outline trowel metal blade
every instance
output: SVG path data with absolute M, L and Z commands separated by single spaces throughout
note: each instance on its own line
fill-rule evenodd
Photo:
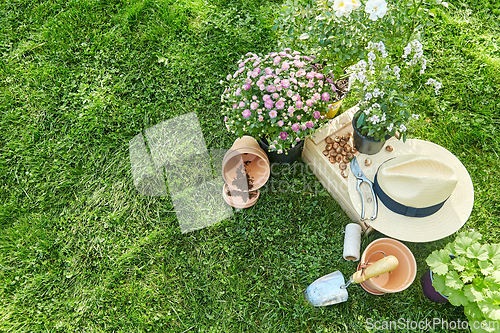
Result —
M 345 302 L 348 298 L 347 288 L 341 288 L 345 283 L 344 277 L 340 271 L 336 271 L 318 279 L 309 285 L 304 293 L 307 300 L 315 307 L 326 306 L 343 302 Z

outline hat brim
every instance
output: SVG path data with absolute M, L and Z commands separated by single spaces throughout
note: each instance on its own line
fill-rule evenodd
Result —
M 474 199 L 474 193 L 472 181 L 467 171 L 461 162 L 454 155 L 444 148 L 431 142 L 415 139 L 408 139 L 405 143 L 394 138 L 385 143 L 393 147 L 392 153 L 384 149 L 374 155 L 360 154 L 357 158 L 360 166 L 366 177 L 372 181 L 380 165 L 387 160 L 396 156 L 414 154 L 438 159 L 452 168 L 457 176 L 458 182 L 451 195 L 442 207 L 435 213 L 427 217 L 409 217 L 392 212 L 379 199 L 377 219 L 365 221 L 376 230 L 386 235 L 399 240 L 414 242 L 427 242 L 437 240 L 453 234 L 463 226 L 469 217 L 472 210 Z M 357 183 L 356 178 L 351 172 L 348 178 L 348 191 L 353 206 L 357 213 L 361 214 L 361 197 L 356 187 Z M 365 202 L 365 218 L 373 215 L 373 205 Z M 365 167 L 365 161 L 368 157 L 372 160 L 371 165 Z

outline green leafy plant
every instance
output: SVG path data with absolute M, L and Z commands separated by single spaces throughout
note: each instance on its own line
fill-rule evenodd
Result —
M 400 1 L 370 0 L 365 1 L 355 0 L 329 0 L 307 1 L 288 0 L 282 7 L 281 15 L 276 21 L 275 29 L 281 29 L 283 33 L 283 38 L 294 47 L 300 47 L 310 52 L 317 53 L 320 59 L 327 59 L 329 68 L 333 70 L 335 76 L 342 75 L 345 69 L 366 56 L 365 48 L 370 41 L 382 41 L 387 45 L 389 53 L 393 54 L 403 46 L 421 34 L 430 17 L 435 15 L 437 5 L 448 7 L 448 3 L 440 0 L 404 0 Z
M 449 302 L 456 306 L 464 305 L 464 312 L 469 321 L 469 326 L 473 332 L 492 332 L 499 329 L 500 325 L 500 244 L 480 244 L 482 236 L 479 232 L 464 232 L 458 234 L 454 242 L 447 244 L 444 249 L 434 251 L 427 257 L 426 261 L 433 273 L 433 285 L 436 290 L 448 298 Z M 488 325 L 481 325 L 484 321 Z

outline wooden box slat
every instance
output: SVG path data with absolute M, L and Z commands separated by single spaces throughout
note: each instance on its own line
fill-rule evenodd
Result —
M 325 148 L 325 139 L 329 136 L 342 136 L 353 132 L 352 121 L 355 114 L 359 109 L 356 105 L 335 118 L 332 122 L 305 140 L 304 148 L 302 154 L 302 159 L 311 169 L 323 186 L 337 202 L 351 220 L 360 224 L 367 234 L 373 230 L 368 224 L 360 220 L 359 214 L 355 211 L 348 193 L 348 189 L 347 178 L 342 177 L 338 163 L 330 163 L 328 157 L 324 156 L 322 152 Z M 347 168 L 345 171 L 350 178 L 354 176 L 350 170 L 350 164 L 347 164 Z M 352 147 L 352 138 L 351 137 L 350 143 Z M 358 156 L 359 152 L 353 155 Z

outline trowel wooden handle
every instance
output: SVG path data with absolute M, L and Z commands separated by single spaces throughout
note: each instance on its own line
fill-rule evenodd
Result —
M 371 278 L 393 270 L 397 267 L 399 263 L 397 258 L 393 255 L 389 255 L 381 259 L 367 267 L 364 271 L 364 278 L 362 274 L 362 269 L 353 274 L 353 281 L 356 283 L 360 283 L 366 280 Z

